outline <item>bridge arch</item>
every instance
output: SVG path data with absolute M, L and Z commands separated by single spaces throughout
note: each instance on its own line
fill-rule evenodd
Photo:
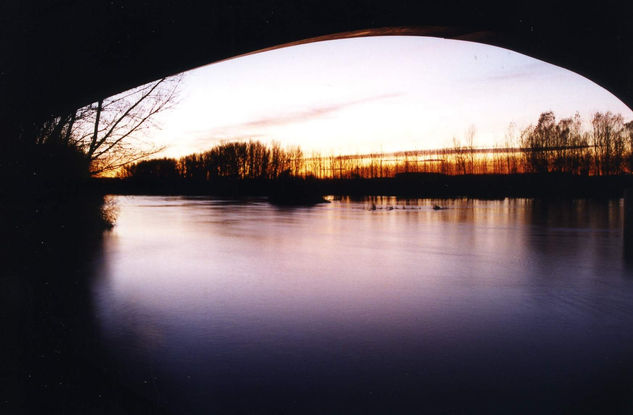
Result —
M 559 4 L 542 8 L 535 4 L 505 8 L 483 2 L 471 2 L 460 4 L 430 5 L 423 2 L 368 0 L 345 2 L 323 0 L 302 2 L 265 0 L 256 3 L 248 1 L 194 1 L 184 5 L 170 1 L 146 2 L 139 0 L 118 0 L 88 3 L 72 0 L 55 2 L 45 7 L 37 3 L 5 2 L 0 11 L 3 34 L 0 38 L 0 93 L 4 98 L 0 105 L 1 127 L 5 132 L 34 118 L 93 101 L 98 97 L 108 96 L 163 76 L 178 73 L 195 67 L 252 52 L 319 39 L 383 34 L 412 34 L 473 41 L 506 48 L 573 71 L 592 80 L 611 92 L 629 106 L 633 106 L 633 56 L 630 52 L 633 41 L 633 28 L 628 21 L 628 14 L 619 7 L 582 8 Z

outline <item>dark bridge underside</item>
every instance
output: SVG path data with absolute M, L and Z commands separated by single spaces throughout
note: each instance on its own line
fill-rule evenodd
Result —
M 414 34 L 476 41 L 511 49 L 569 69 L 589 78 L 612 92 L 629 106 L 633 108 L 633 32 L 630 15 L 623 5 L 610 6 L 604 1 L 589 7 L 578 4 L 570 6 L 540 5 L 533 2 L 496 8 L 481 2 L 433 3 L 429 5 L 411 0 L 358 0 L 350 1 L 308 0 L 304 1 L 266 0 L 251 1 L 119 0 L 106 1 L 56 0 L 44 3 L 10 0 L 0 5 L 0 132 L 4 139 L 38 118 L 83 105 L 154 79 L 241 54 L 316 37 L 324 38 L 378 34 Z

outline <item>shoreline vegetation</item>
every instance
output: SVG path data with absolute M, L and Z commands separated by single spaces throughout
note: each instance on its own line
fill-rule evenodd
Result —
M 306 156 L 300 147 L 282 148 L 279 143 L 265 144 L 258 141 L 238 141 L 219 144 L 205 152 L 178 158 L 160 158 L 141 161 L 123 167 L 116 178 L 94 178 L 93 183 L 101 192 L 119 194 L 160 194 L 211 195 L 232 197 L 267 196 L 273 204 L 313 204 L 323 200 L 322 195 L 346 195 L 361 196 L 384 195 L 407 197 L 464 197 L 487 198 L 522 197 L 574 198 L 579 197 L 621 197 L 625 189 L 633 185 L 633 122 L 625 123 L 621 115 L 609 113 L 595 113 L 588 129 L 584 129 L 579 115 L 558 120 L 551 111 L 540 115 L 537 123 L 516 134 L 511 126 L 502 145 L 489 148 L 474 147 L 475 127 L 469 128 L 463 143 L 455 139 L 453 147 L 438 149 L 350 155 L 325 155 L 314 153 Z
M 407 198 L 457 198 L 502 199 L 507 197 L 528 198 L 618 198 L 623 196 L 624 190 L 633 186 L 633 176 L 628 174 L 613 176 L 576 176 L 568 174 L 536 174 L 528 173 L 503 175 L 497 174 L 452 176 L 434 173 L 403 173 L 390 178 L 360 178 L 324 179 L 292 177 L 292 181 L 281 179 L 245 179 L 225 178 L 217 179 L 211 183 L 181 179 L 143 180 L 112 178 L 94 178 L 90 187 L 104 194 L 133 195 L 200 195 L 239 198 L 251 196 L 266 197 L 274 204 L 287 204 L 308 205 L 323 202 L 323 196 L 393 196 Z

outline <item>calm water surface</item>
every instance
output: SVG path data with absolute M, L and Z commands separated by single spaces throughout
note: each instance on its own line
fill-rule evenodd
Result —
M 106 235 L 104 252 L 93 288 L 97 325 L 118 375 L 129 388 L 177 413 L 567 413 L 604 409 L 626 413 L 633 410 L 633 272 L 623 256 L 621 201 L 538 202 L 529 200 L 475 201 L 399 200 L 388 198 L 359 201 L 344 199 L 310 208 L 278 208 L 261 201 L 233 202 L 204 198 L 170 197 L 115 197 L 120 212 L 115 229 Z M 446 208 L 433 210 L 434 203 Z

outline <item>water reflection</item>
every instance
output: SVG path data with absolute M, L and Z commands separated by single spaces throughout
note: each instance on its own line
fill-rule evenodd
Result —
M 607 407 L 616 411 L 631 405 L 629 372 L 633 367 L 633 280 L 622 260 L 620 203 L 577 201 L 549 203 L 526 200 L 481 201 L 465 200 L 398 200 L 394 198 L 340 199 L 314 208 L 278 209 L 257 200 L 239 204 L 199 198 L 119 197 L 120 215 L 116 229 L 104 239 L 105 261 L 94 289 L 98 321 L 111 357 L 119 362 L 132 388 L 150 384 L 161 403 L 181 413 L 206 413 L 210 411 L 331 413 L 448 411 L 557 413 Z M 435 203 L 446 209 L 432 210 Z

